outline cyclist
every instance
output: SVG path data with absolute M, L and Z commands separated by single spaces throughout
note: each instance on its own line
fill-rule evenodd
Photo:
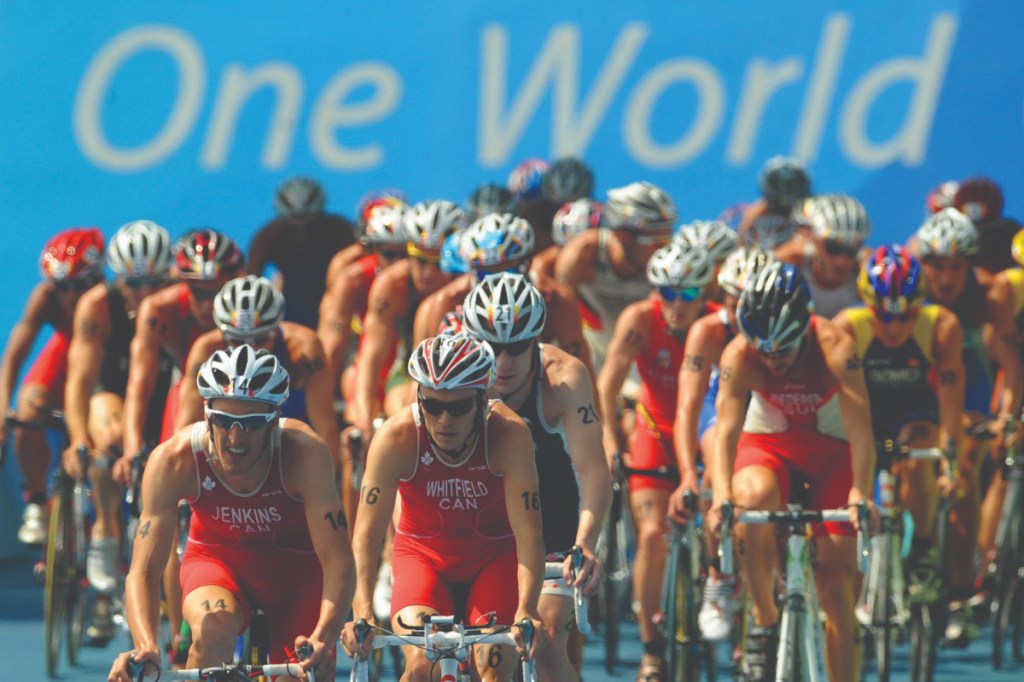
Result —
M 608 228 L 586 231 L 565 245 L 555 262 L 556 279 L 578 294 L 583 308 L 584 335 L 590 350 L 594 368 L 599 371 L 613 333 L 616 321 L 628 305 L 644 299 L 650 294 L 650 285 L 645 276 L 647 263 L 654 251 L 668 242 L 677 213 L 674 202 L 662 189 L 648 182 L 635 182 L 626 186 L 610 190 L 604 206 Z
M 744 242 L 757 242 L 750 238 L 756 222 L 767 216 L 776 216 L 788 219 L 795 208 L 811 195 L 811 177 L 801 161 L 793 157 L 775 156 L 767 160 L 759 172 L 758 183 L 760 198 L 743 208 L 738 227 L 739 235 Z
M 213 316 L 217 328 L 205 333 L 196 340 L 189 352 L 179 394 L 179 405 L 175 425 L 176 432 L 202 418 L 202 398 L 193 382 L 205 361 L 215 351 L 244 344 L 273 353 L 289 373 L 290 389 L 288 398 L 280 407 L 281 416 L 301 420 L 311 425 L 319 436 L 327 443 L 337 473 L 351 469 L 340 461 L 338 428 L 332 405 L 333 387 L 327 368 L 327 359 L 320 340 L 312 329 L 283 319 L 286 306 L 284 295 L 266 278 L 248 275 L 231 280 L 225 284 L 214 300 Z
M 404 210 L 408 208 L 405 194 L 397 189 L 390 188 L 369 192 L 360 198 L 356 208 L 357 224 L 357 229 L 360 235 L 365 235 L 368 219 L 380 208 L 399 208 Z M 330 291 L 337 276 L 350 265 L 354 263 L 367 254 L 368 250 L 361 239 L 357 239 L 353 244 L 341 250 L 333 256 L 327 270 L 325 290 L 325 294 Z
M 77 451 L 81 444 L 88 449 L 92 465 L 88 469 L 95 511 L 86 563 L 88 580 L 97 593 L 92 621 L 86 634 L 93 645 L 104 646 L 116 633 L 110 610 L 111 599 L 118 585 L 122 525 L 121 488 L 114 484 L 109 467 L 98 459 L 116 460 L 121 454 L 123 401 L 127 379 L 130 344 L 135 332 L 134 318 L 142 299 L 164 287 L 168 282 L 171 264 L 170 237 L 164 228 L 148 220 L 139 220 L 125 224 L 112 237 L 107 250 L 107 262 L 115 277 L 113 281 L 98 284 L 84 294 L 75 309 L 74 327 L 68 352 L 68 370 L 64 401 L 64 413 L 70 444 L 63 456 L 65 469 L 77 479 L 83 475 Z M 160 433 L 163 404 L 155 400 L 147 416 L 144 432 L 147 441 L 155 443 Z M 173 363 L 165 356 L 159 368 L 157 383 L 165 394 L 170 385 Z
M 263 275 L 268 266 L 275 267 L 283 281 L 278 283 L 288 302 L 284 318 L 316 329 L 318 320 L 318 306 L 324 294 L 327 271 L 332 257 L 355 242 L 354 226 L 344 217 L 323 212 L 326 200 L 322 186 L 313 178 L 296 176 L 283 181 L 275 192 L 274 207 L 278 215 L 256 232 L 249 246 L 248 274 Z
M 738 246 L 738 234 L 722 221 L 706 221 L 698 220 L 681 226 L 674 236 L 674 240 L 684 240 L 696 248 L 702 248 L 706 250 L 713 266 L 712 278 L 705 289 L 704 296 L 705 300 L 721 304 L 725 292 L 719 288 L 717 279 L 718 273 L 725 260 Z
M 448 283 L 452 277 L 439 269 L 441 246 L 449 235 L 465 227 L 465 214 L 456 204 L 445 200 L 416 203 L 408 212 L 403 223 L 406 231 L 408 258 L 391 265 L 378 275 L 370 289 L 368 309 L 364 321 L 357 362 L 355 398 L 351 422 L 366 435 L 372 433 L 372 422 L 382 410 L 386 414 L 393 414 L 413 400 L 403 364 L 395 359 L 410 354 L 413 348 L 413 322 L 421 301 Z
M 413 340 L 419 340 L 435 334 L 445 315 L 463 301 L 474 284 L 495 273 L 506 272 L 527 273 L 535 246 L 535 232 L 527 221 L 509 214 L 489 214 L 473 223 L 460 237 L 459 252 L 469 271 L 426 299 L 417 311 Z M 535 282 L 552 314 L 548 316 L 543 335 L 544 339 L 554 342 L 571 354 L 581 359 L 589 368 L 591 362 L 584 343 L 578 300 L 570 290 L 552 279 L 541 276 Z
M 515 195 L 506 187 L 498 183 L 489 182 L 480 185 L 473 190 L 466 200 L 465 209 L 467 217 L 471 222 L 491 213 L 508 213 L 515 214 L 517 210 L 517 201 Z
M 346 366 L 353 334 L 361 335 L 363 319 L 367 314 L 369 291 L 378 274 L 386 267 L 406 257 L 407 253 L 408 236 L 403 224 L 405 209 L 403 205 L 382 205 L 370 212 L 359 241 L 364 250 L 364 255 L 341 271 L 331 284 L 321 303 L 319 325 L 317 333 L 323 343 L 329 362 L 331 376 L 336 383 L 340 381 L 339 388 L 347 403 L 352 400 L 355 377 L 354 367 Z
M 713 265 L 706 251 L 685 241 L 676 241 L 653 253 L 647 267 L 647 279 L 654 292 L 642 301 L 627 306 L 618 320 L 598 382 L 604 449 L 607 456 L 625 449 L 618 433 L 616 415 L 619 393 L 634 363 L 641 378 L 634 439 L 630 453 L 630 465 L 637 468 L 653 468 L 676 465 L 672 433 L 678 389 L 677 381 L 687 335 L 692 325 L 705 310 L 703 292 L 712 275 Z M 648 682 L 662 679 L 665 673 L 665 644 L 653 618 L 659 610 L 666 549 L 664 541 L 668 494 L 677 487 L 672 481 L 636 474 L 629 481 L 630 505 L 637 528 L 636 550 L 633 569 L 633 590 L 639 605 L 639 627 L 644 651 L 637 680 Z
M 538 654 L 538 676 L 553 680 L 579 680 L 579 676 L 570 662 L 567 645 L 573 620 L 573 587 L 580 587 L 587 596 L 600 585 L 603 571 L 593 552 L 610 499 L 611 481 L 601 447 L 600 421 L 595 408 L 591 375 L 583 363 L 560 349 L 540 341 L 546 315 L 544 296 L 522 274 L 504 273 L 486 278 L 472 288 L 463 305 L 464 329 L 474 338 L 488 342 L 495 353 L 496 380 L 492 391 L 528 425 L 532 437 L 539 480 L 544 543 L 549 558 L 538 609 L 552 642 Z M 570 559 L 559 560 L 574 544 L 583 548 L 583 566 L 571 583 Z
M 48 410 L 60 409 L 63 403 L 68 364 L 67 357 L 75 308 L 83 293 L 102 279 L 103 235 L 95 228 L 71 228 L 57 234 L 46 243 L 41 256 L 40 265 L 45 280 L 35 286 L 26 303 L 21 317 L 10 333 L 0 364 L 0 406 L 23 421 L 41 421 Z M 45 543 L 49 521 L 46 503 L 46 475 L 52 459 L 46 435 L 42 430 L 18 428 L 14 430 L 14 450 L 23 481 L 23 494 L 26 504 L 17 537 L 24 544 L 39 545 Z M 22 380 L 15 409 L 10 408 L 18 375 L 44 325 L 52 326 L 53 333 Z M 8 430 L 5 422 L 0 422 L 0 448 L 6 445 Z
M 972 467 L 964 445 L 963 411 L 964 369 L 961 353 L 963 333 L 955 314 L 940 305 L 922 305 L 927 290 L 920 264 L 902 245 L 894 244 L 877 248 L 863 266 L 857 283 L 866 307 L 849 308 L 835 317 L 835 324 L 853 337 L 864 367 L 876 444 L 889 440 L 917 448 L 943 445 L 940 432 L 953 439 L 954 451 L 959 454 L 960 468 L 966 472 Z M 911 598 L 920 603 L 933 603 L 939 595 L 938 573 L 940 559 L 935 550 L 934 529 L 939 490 L 932 461 L 899 461 L 893 468 L 900 478 L 896 502 L 913 516 L 914 535 L 907 563 Z
M 865 500 L 871 491 L 875 462 L 870 411 L 861 363 L 853 339 L 827 319 L 813 315 L 810 288 L 795 266 L 774 262 L 745 284 L 735 315 L 742 334 L 730 341 L 721 355 L 713 481 L 713 508 L 705 520 L 709 532 L 716 536 L 721 524 L 720 505 L 728 500 L 743 508 L 778 510 L 786 506 L 796 476 L 811 484 L 807 509 L 835 508 Z M 815 568 L 819 604 L 826 616 L 826 643 L 829 680 L 858 680 L 860 646 L 854 609 L 858 578 L 853 531 L 845 524 L 827 524 L 816 529 L 818 551 Z M 754 626 L 748 631 L 745 660 L 755 681 L 773 679 L 779 614 L 773 590 L 777 551 L 773 527 L 738 525 L 738 564 L 753 605 Z M 855 510 L 851 509 L 851 519 L 857 523 Z
M 1003 215 L 1004 199 L 1001 187 L 991 179 L 981 176 L 975 176 L 965 180 L 958 185 L 951 201 L 950 205 L 965 214 L 974 224 L 978 232 L 978 252 L 972 259 L 973 264 L 991 273 L 997 273 L 1015 266 L 1015 262 L 1011 255 L 1011 246 L 1014 236 L 1022 227 L 1018 221 Z
M 687 334 L 682 364 L 679 369 L 673 442 L 680 473 L 680 484 L 670 496 L 668 505 L 669 517 L 682 524 L 689 517 L 684 502 L 686 492 L 698 493 L 697 465 L 699 452 L 704 458 L 704 477 L 702 487 L 709 488 L 714 466 L 709 462 L 713 452 L 716 419 L 715 402 L 718 392 L 719 372 L 718 365 L 723 349 L 737 333 L 736 307 L 745 282 L 756 277 L 760 270 L 775 260 L 771 254 L 755 249 L 741 248 L 729 254 L 718 273 L 717 280 L 724 293 L 722 307 L 709 312 L 694 322 Z M 712 567 L 705 585 L 703 599 L 698 619 L 702 634 L 709 641 L 721 641 L 727 639 L 731 630 L 735 581 Z
M 186 233 L 175 245 L 174 252 L 176 274 L 183 281 L 147 297 L 140 304 L 136 318 L 136 333 L 132 341 L 124 408 L 124 431 L 123 456 L 113 465 L 114 480 L 124 485 L 130 484 L 131 462 L 144 448 L 143 432 L 151 400 L 163 401 L 164 396 L 155 393 L 159 366 L 163 352 L 170 355 L 181 372 L 193 342 L 202 334 L 214 328 L 213 300 L 224 284 L 243 271 L 244 259 L 234 240 L 224 234 L 208 228 L 203 228 Z M 161 435 L 161 441 L 173 433 L 177 393 L 176 383 L 169 391 Z
M 592 198 L 595 182 L 593 170 L 581 159 L 574 157 L 563 157 L 554 161 L 541 177 L 539 194 L 531 198 L 520 197 L 516 214 L 528 221 L 536 232 L 537 252 L 542 252 L 554 244 L 551 228 L 554 217 L 559 208 L 566 203 L 585 198 Z
M 859 258 L 872 226 L 864 207 L 856 198 L 842 194 L 824 194 L 807 200 L 804 204 L 801 220 L 811 227 L 803 240 L 794 240 L 775 250 L 777 258 L 798 267 L 811 290 L 817 315 L 830 318 L 843 309 L 860 303 L 856 282 L 859 270 Z
M 537 606 L 544 570 L 544 552 L 538 480 L 533 457 L 524 457 L 533 447 L 529 430 L 507 405 L 486 399 L 486 391 L 495 381 L 495 358 L 489 345 L 460 334 L 450 337 L 430 337 L 417 346 L 408 363 L 408 372 L 418 386 L 416 402 L 387 420 L 371 442 L 353 537 L 357 572 L 356 594 L 352 604 L 353 619 L 375 620 L 372 607 L 373 591 L 378 571 L 378 553 L 398 495 L 402 495 L 393 548 L 394 588 L 391 604 L 392 619 L 416 628 L 425 614 L 459 615 L 470 625 L 481 624 L 492 612 L 503 625 L 528 617 L 542 633 Z M 486 647 L 474 656 L 482 680 L 511 680 L 513 656 L 491 656 Z M 405 646 L 406 680 L 430 680 L 432 669 L 422 650 Z M 344 627 L 343 644 L 350 654 L 359 650 L 352 622 Z M 543 646 L 543 637 L 538 639 L 530 656 Z M 361 650 L 369 654 L 369 639 Z
M 556 212 L 552 220 L 552 228 L 551 232 L 553 244 L 535 255 L 531 262 L 531 272 L 539 272 L 551 278 L 555 278 L 555 263 L 560 252 L 569 241 L 586 230 L 605 226 L 603 203 L 587 198 L 582 198 L 562 205 Z
M 252 608 L 259 607 L 268 615 L 270 662 L 280 662 L 283 648 L 308 643 L 314 648 L 303 669 L 315 668 L 316 679 L 332 680 L 335 668 L 334 648 L 351 594 L 354 569 L 345 520 L 333 478 L 323 474 L 331 468 L 330 455 L 322 440 L 303 423 L 280 417 L 280 408 L 289 395 L 289 374 L 272 354 L 242 344 L 229 351 L 215 351 L 200 371 L 196 381 L 205 404 L 205 419 L 186 428 L 155 449 L 143 474 L 143 509 L 126 586 L 126 601 L 136 661 L 160 665 L 157 637 L 160 576 L 176 533 L 178 500 L 187 499 L 194 513 L 181 569 L 184 614 L 194 636 L 187 666 L 213 666 L 232 659 L 236 638 L 248 625 Z M 109 680 L 127 680 L 127 653 L 116 659 Z
M 1000 431 L 1005 418 L 1018 414 L 1022 393 L 1021 361 L 1014 319 L 1013 291 L 1005 279 L 992 280 L 982 270 L 971 267 L 970 260 L 978 251 L 978 233 L 970 219 L 955 208 L 950 207 L 930 216 L 915 234 L 914 241 L 924 272 L 930 301 L 948 308 L 957 316 L 963 331 L 964 340 L 962 353 L 966 376 L 964 411 L 974 424 L 988 414 L 993 403 L 998 404 Z M 957 648 L 966 647 L 974 635 L 970 599 L 974 594 L 974 557 L 978 541 L 980 517 L 980 467 L 973 465 L 986 445 L 969 442 L 971 465 L 965 472 L 969 482 L 966 496 L 953 507 L 950 543 L 950 612 L 945 645 Z M 1004 380 L 1002 387 L 995 387 L 991 366 L 993 360 L 1003 372 Z M 995 524 L 1000 509 L 985 504 L 987 522 Z

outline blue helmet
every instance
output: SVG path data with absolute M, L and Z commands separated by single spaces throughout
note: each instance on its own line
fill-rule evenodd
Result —
M 924 282 L 924 276 L 919 262 L 902 244 L 889 244 L 877 248 L 861 269 L 858 279 L 858 291 L 866 305 L 884 314 L 904 314 L 923 301 L 927 292 Z
M 810 325 L 813 308 L 810 289 L 802 274 L 792 264 L 776 262 L 761 270 L 753 281 L 748 281 L 738 301 L 737 322 L 741 331 L 751 344 L 761 353 L 769 354 L 792 351 L 799 345 Z

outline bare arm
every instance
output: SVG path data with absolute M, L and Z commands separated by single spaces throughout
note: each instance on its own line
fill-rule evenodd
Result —
M 104 346 L 110 336 L 108 300 L 105 296 L 100 300 L 92 289 L 79 301 L 75 312 L 73 333 L 68 352 L 68 372 L 65 387 L 64 412 L 70 447 L 75 449 L 80 444 L 85 444 L 91 449 L 93 445 L 88 429 L 89 408 L 90 400 L 97 382 L 104 356 Z
M 221 330 L 213 330 L 202 335 L 193 345 L 189 352 L 185 365 L 185 369 L 178 391 L 178 409 L 175 421 L 175 430 L 177 431 L 191 424 L 204 419 L 204 402 L 199 393 L 196 382 L 201 366 L 216 350 L 226 348 Z
M 247 273 L 262 276 L 267 264 L 273 262 L 273 254 L 277 230 L 272 221 L 257 232 L 249 246 L 247 262 Z
M 11 406 L 17 378 L 23 364 L 30 352 L 36 337 L 46 321 L 46 310 L 49 293 L 48 284 L 37 284 L 31 293 L 21 317 L 11 330 L 0 364 L 0 409 L 6 410 Z
M 1005 280 L 997 279 L 990 288 L 986 298 L 986 319 L 992 327 L 992 336 L 991 351 L 993 358 L 1003 371 L 1004 381 L 999 402 L 1001 419 L 1020 414 L 1022 391 L 1024 387 L 1020 354 L 1020 343 L 1014 320 L 1013 300 L 1009 285 Z
M 580 361 L 566 357 L 563 365 L 565 369 L 564 374 L 559 378 L 564 392 L 560 391 L 559 402 L 564 407 L 562 415 L 568 452 L 580 483 L 580 515 L 576 541 L 586 551 L 593 553 L 611 499 L 611 479 L 602 447 L 602 431 L 594 401 L 590 374 Z
M 706 392 L 714 363 L 719 359 L 724 345 L 724 330 L 718 336 L 714 333 L 716 328 L 723 330 L 716 313 L 702 317 L 692 326 L 687 336 L 683 361 L 680 367 L 678 378 L 677 409 L 673 437 L 681 480 L 680 485 L 695 491 L 697 482 L 698 426 Z M 711 453 L 705 453 L 705 466 L 709 471 L 713 470 L 711 463 Z
M 364 321 L 364 339 L 361 343 L 356 382 L 353 420 L 355 425 L 365 433 L 371 433 L 371 422 L 381 410 L 377 395 L 379 375 L 384 368 L 387 357 L 397 340 L 396 328 L 400 314 L 405 312 L 406 303 L 393 300 L 395 285 L 391 278 L 384 277 L 392 268 L 388 268 L 374 283 L 370 291 L 368 312 Z
M 497 472 L 503 475 L 504 490 L 508 519 L 515 537 L 518 562 L 518 592 L 519 600 L 515 620 L 527 617 L 539 621 L 537 607 L 544 575 L 545 557 L 541 519 L 539 484 L 536 469 L 532 438 L 526 425 L 509 410 L 495 407 L 490 418 L 496 419 L 495 412 L 499 410 L 508 416 L 502 420 L 501 438 L 491 441 L 491 455 Z
M 825 361 L 839 386 L 839 398 L 842 422 L 850 444 L 851 451 L 852 485 L 848 501 L 852 503 L 862 499 L 869 499 L 874 478 L 876 453 L 874 447 L 872 423 L 866 384 L 863 373 L 862 358 L 857 354 L 853 338 L 826 320 L 819 319 L 815 328 Z
M 548 315 L 545 327 L 545 337 L 556 341 L 561 349 L 581 360 L 591 376 L 596 378 L 589 346 L 584 339 L 582 328 L 582 317 L 577 296 L 569 288 L 558 284 L 552 291 L 548 305 Z
M 610 458 L 614 452 L 620 450 L 618 431 L 618 409 L 619 393 L 633 363 L 646 347 L 648 326 L 639 311 L 644 302 L 640 302 L 627 307 L 617 322 L 613 337 L 610 343 L 604 364 L 597 381 L 601 416 L 603 421 L 603 443 L 606 457 Z
M 308 349 L 309 356 L 303 359 L 304 372 L 307 372 L 305 385 L 306 395 L 307 415 L 313 428 L 327 444 L 336 473 L 342 471 L 339 430 L 333 404 L 334 392 L 334 383 L 328 368 L 328 362 L 322 346 L 314 333 L 310 329 L 309 338 L 304 343 Z
M 314 650 L 332 647 L 337 640 L 353 594 L 354 574 L 354 560 L 348 537 L 348 527 L 339 496 L 332 477 L 324 476 L 323 472 L 330 466 L 330 453 L 321 439 L 287 428 L 284 435 L 288 438 L 289 460 L 289 486 L 302 497 L 311 539 L 323 571 L 322 601 L 318 622 L 308 637 L 313 643 Z
M 142 300 L 136 322 L 136 332 L 131 344 L 129 369 L 124 406 L 124 455 L 129 458 L 136 456 L 143 446 L 143 435 L 148 407 L 157 379 L 161 348 L 172 324 L 154 303 L 152 296 Z
M 966 473 L 971 469 L 971 459 L 964 445 L 965 432 L 963 422 L 965 383 L 965 370 L 962 357 L 963 335 L 962 329 L 955 315 L 942 308 L 935 330 L 934 352 L 935 356 L 935 368 L 938 379 L 937 397 L 940 423 L 944 437 L 942 443 L 949 437 L 953 438 L 954 447 L 959 456 L 959 469 Z
M 588 231 L 572 240 L 562 248 L 555 261 L 555 277 L 557 281 L 569 287 L 572 291 L 576 292 L 581 284 L 592 281 L 595 274 L 595 259 L 598 237 L 597 230 Z
M 368 292 L 359 273 L 343 272 L 336 277 L 333 287 L 328 289 L 322 299 L 317 334 L 323 345 L 328 364 L 329 372 L 335 385 L 337 384 L 344 369 L 344 363 L 351 339 L 353 318 L 360 300 L 365 298 Z
M 157 447 L 149 459 L 142 478 L 142 497 L 146 502 L 139 520 L 139 528 L 135 539 L 131 565 L 125 584 L 126 614 L 135 648 L 159 655 L 158 635 L 160 600 L 160 579 L 167 562 L 177 528 L 177 500 L 194 497 L 196 475 L 191 453 L 190 432 L 181 432 Z
M 715 434 L 714 455 L 711 463 L 714 469 L 712 476 L 715 508 L 723 502 L 732 499 L 731 481 L 738 442 L 742 431 L 749 393 L 758 385 L 761 371 L 755 358 L 750 358 L 746 338 L 737 335 L 724 349 L 720 363 L 719 390 L 716 400 L 717 420 Z

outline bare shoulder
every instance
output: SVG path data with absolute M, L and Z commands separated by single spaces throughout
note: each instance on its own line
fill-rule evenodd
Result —
M 590 374 L 583 362 L 578 358 L 552 344 L 543 344 L 543 368 L 546 384 L 556 391 L 566 389 L 573 390 L 582 385 L 591 387 Z
M 827 318 L 814 316 L 814 329 L 816 338 L 822 349 L 823 353 L 827 356 L 833 353 L 850 353 L 855 351 L 855 343 L 852 335 L 843 329 L 839 325 Z
M 566 268 L 574 268 L 593 261 L 596 257 L 599 239 L 599 230 L 587 230 L 569 241 L 562 249 L 556 260 L 555 268 L 557 273 L 561 273 Z
M 144 484 L 148 481 L 159 482 L 158 487 L 161 492 L 171 496 L 176 500 L 192 497 L 196 494 L 196 484 L 197 474 L 194 456 L 192 450 L 192 426 L 190 425 L 156 447 L 147 459 L 143 477 Z
M 956 338 L 962 340 L 962 328 L 956 314 L 943 306 L 937 306 L 938 310 L 935 325 L 935 334 L 937 339 L 941 342 L 952 338 Z
M 487 423 L 491 438 L 521 438 L 524 434 L 527 439 L 531 439 L 528 427 L 517 414 L 502 402 L 491 402 Z
M 204 362 L 217 350 L 225 349 L 227 345 L 223 333 L 218 328 L 204 333 L 197 338 L 189 352 L 188 360 L 188 364 L 200 364 Z
M 525 462 L 533 463 L 533 459 L 521 456 L 525 452 L 533 453 L 533 441 L 528 427 L 520 417 L 503 403 L 493 402 L 487 420 L 489 456 L 492 468 L 499 474 L 503 474 Z
M 468 275 L 462 275 L 447 283 L 422 301 L 421 306 L 429 306 L 425 309 L 436 315 L 442 315 L 450 310 L 454 309 L 456 305 L 461 304 L 472 287 L 472 277 Z
M 315 331 L 311 328 L 295 322 L 284 321 L 280 324 L 283 340 L 291 358 L 296 359 L 313 356 L 324 355 L 323 347 Z

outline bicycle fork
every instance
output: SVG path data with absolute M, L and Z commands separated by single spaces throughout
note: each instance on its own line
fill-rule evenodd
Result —
M 826 682 L 819 661 L 819 653 L 824 645 L 824 636 L 819 622 L 818 607 L 814 594 L 815 586 L 809 583 L 807 567 L 810 563 L 810 548 L 806 536 L 806 527 L 793 528 L 787 540 L 786 595 L 780 625 L 780 639 L 776 669 L 776 682 L 787 682 L 802 679 L 806 682 Z
M 895 624 L 901 627 L 907 622 L 909 615 L 905 601 L 905 578 L 901 557 L 902 539 L 898 531 L 897 509 L 895 503 L 895 477 L 887 470 L 882 469 L 878 474 L 879 498 L 880 532 L 871 539 L 871 558 L 868 572 L 864 579 L 856 612 L 857 618 L 862 626 L 882 628 Z M 887 618 L 885 604 L 879 604 L 878 594 L 885 593 L 884 584 L 887 580 L 890 586 L 891 611 Z

